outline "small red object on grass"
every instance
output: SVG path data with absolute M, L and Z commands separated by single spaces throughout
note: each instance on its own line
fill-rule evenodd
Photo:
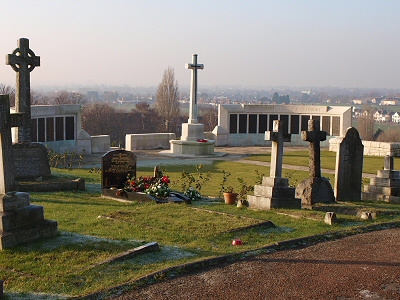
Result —
M 232 241 L 232 245 L 237 246 L 238 245 L 242 245 L 242 241 L 239 239 L 235 239 Z

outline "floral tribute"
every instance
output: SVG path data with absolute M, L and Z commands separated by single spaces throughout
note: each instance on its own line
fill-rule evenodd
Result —
M 168 197 L 171 191 L 168 185 L 171 182 L 167 176 L 151 177 L 141 176 L 137 178 L 127 178 L 127 180 L 124 184 L 124 189 L 118 189 L 116 195 L 120 195 L 127 192 L 138 192 L 145 193 L 158 198 Z

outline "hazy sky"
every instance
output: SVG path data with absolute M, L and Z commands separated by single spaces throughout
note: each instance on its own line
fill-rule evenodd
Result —
M 89 85 L 96 84 L 142 86 L 157 86 L 161 80 L 163 72 L 168 66 L 174 68 L 176 77 L 181 87 L 190 85 L 190 71 L 185 69 L 185 63 L 191 62 L 193 52 L 198 54 L 198 63 L 204 64 L 204 70 L 199 71 L 199 85 L 278 86 L 304 87 L 313 86 L 400 88 L 400 1 L 381 0 L 377 1 L 335 0 L 296 1 L 270 0 L 223 1 L 219 0 L 164 1 L 148 0 L 67 0 L 0 0 L 0 53 L 3 57 L 0 61 L 0 83 L 15 84 L 15 72 L 5 64 L 5 56 L 15 49 L 19 38 L 24 37 L 30 39 L 30 47 L 41 59 L 41 65 L 31 73 L 31 88 L 36 85 L 75 84 Z

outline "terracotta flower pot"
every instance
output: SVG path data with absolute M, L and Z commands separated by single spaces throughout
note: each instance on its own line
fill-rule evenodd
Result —
M 224 193 L 226 192 L 223 193 L 224 197 L 225 203 L 231 205 L 235 204 L 237 196 L 237 193 Z

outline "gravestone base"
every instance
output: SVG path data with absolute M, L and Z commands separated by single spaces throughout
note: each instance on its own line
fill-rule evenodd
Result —
M 42 206 L 32 205 L 31 206 L 29 194 L 22 192 L 13 192 L 1 195 L 0 196 L 0 250 L 13 247 L 19 244 L 29 242 L 37 239 L 53 237 L 58 234 L 57 221 L 44 220 L 44 210 Z
M 269 210 L 273 208 L 278 208 L 301 209 L 301 200 L 295 197 L 295 188 L 288 186 L 288 178 L 282 178 L 264 177 L 263 180 L 262 185 L 255 185 L 254 190 L 254 195 L 248 195 L 247 200 L 249 204 L 249 208 L 254 209 Z
M 163 154 L 180 155 L 198 156 L 211 155 L 214 153 L 214 148 L 215 140 L 208 140 L 203 142 L 193 141 L 170 140 L 170 151 L 162 151 Z
M 302 208 L 312 209 L 312 205 L 316 203 L 336 203 L 332 187 L 328 179 L 324 177 L 311 177 L 305 179 L 300 182 L 296 188 L 296 197 L 301 198 Z
M 364 191 L 362 194 L 362 200 L 366 200 L 381 201 L 392 203 L 400 203 L 400 171 L 392 170 L 378 170 L 376 177 L 370 179 L 370 185 L 364 185 Z
M 183 122 L 182 127 L 181 141 L 197 141 L 200 139 L 204 139 L 204 124 L 196 124 L 184 123 Z

